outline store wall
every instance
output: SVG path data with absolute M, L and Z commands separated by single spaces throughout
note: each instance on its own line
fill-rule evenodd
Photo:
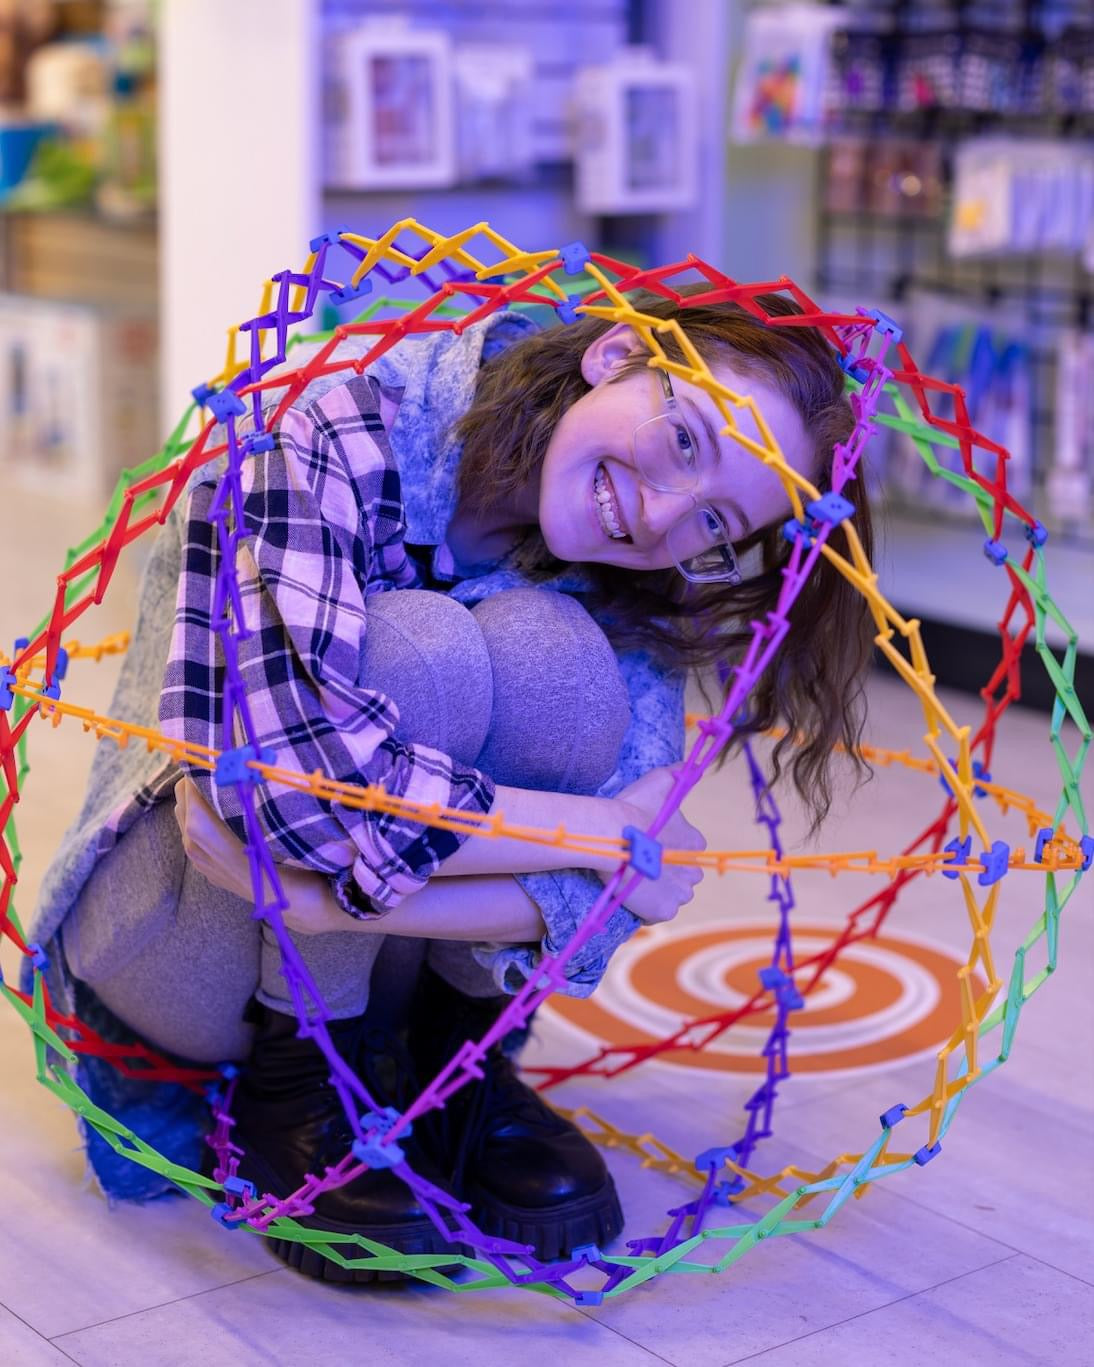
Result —
M 262 281 L 275 271 L 299 264 L 318 222 L 317 187 L 312 169 L 317 163 L 315 6 L 294 0 L 163 0 L 161 11 L 161 298 L 165 327 L 162 366 L 162 415 L 165 426 L 178 418 L 193 389 L 223 357 L 226 322 L 254 314 Z

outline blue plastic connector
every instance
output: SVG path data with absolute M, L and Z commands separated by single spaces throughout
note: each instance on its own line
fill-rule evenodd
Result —
M 560 321 L 565 324 L 572 324 L 579 321 L 576 309 L 581 303 L 581 296 L 577 294 L 568 294 L 566 302 L 556 305 L 556 313 Z
M 69 657 L 67 651 L 62 647 L 58 647 L 55 671 L 55 680 L 62 681 L 66 676 L 69 663 Z
M 1035 547 L 1041 547 L 1047 542 L 1049 534 L 1047 530 L 1040 521 L 1035 520 L 1033 524 L 1025 529 L 1025 535 L 1028 541 Z
M 243 415 L 246 411 L 246 404 L 232 389 L 224 389 L 210 395 L 207 401 L 207 406 L 219 422 L 226 423 L 230 417 L 237 417 Z
M 233 1230 L 240 1228 L 243 1222 L 237 1219 L 229 1219 L 234 1213 L 233 1207 L 225 1202 L 218 1202 L 210 1210 L 211 1217 L 226 1229 Z
M 217 1065 L 217 1070 L 223 1079 L 229 1081 L 235 1078 L 239 1075 L 239 1069 L 237 1065 L 231 1062 L 223 1062 Z
M 954 854 L 954 863 L 961 864 L 966 864 L 971 856 L 971 847 L 972 841 L 970 836 L 963 840 L 956 838 L 943 847 L 945 852 Z M 943 867 L 942 873 L 943 877 L 953 880 L 959 878 L 959 873 L 955 871 L 949 871 Z
M 777 991 L 776 996 L 777 1002 L 788 1010 L 795 1010 L 803 1008 L 805 1004 L 804 999 L 798 990 L 791 982 Z
M 833 491 L 830 491 L 820 498 L 809 503 L 806 510 L 811 520 L 835 524 L 841 523 L 855 512 L 855 506 L 841 495 Z
M 379 1111 L 367 1113 L 361 1117 L 362 1128 L 366 1131 L 364 1138 L 354 1141 L 351 1151 L 357 1159 L 374 1169 L 394 1167 L 405 1160 L 405 1152 L 396 1142 L 385 1143 L 384 1137 L 401 1115 L 394 1107 L 386 1107 Z M 408 1137 L 411 1132 L 409 1125 L 405 1132 Z
M 836 358 L 840 366 L 847 374 L 860 383 L 865 383 L 869 377 L 870 373 L 869 369 L 857 362 L 850 356 L 841 355 Z
M 1037 834 L 1034 855 L 1034 862 L 1039 863 L 1042 861 L 1045 847 L 1052 839 L 1054 835 L 1054 827 L 1040 828 Z
M 1084 857 L 1080 868 L 1084 871 L 1089 870 L 1094 859 L 1094 835 L 1087 835 L 1082 837 L 1079 842 L 1080 849 Z
M 738 1152 L 735 1146 L 721 1146 L 708 1148 L 697 1155 L 694 1161 L 694 1165 L 697 1171 L 702 1173 L 711 1168 L 720 1168 L 727 1159 L 736 1160 L 738 1156 Z
M 559 254 L 563 262 L 565 273 L 571 276 L 580 274 L 591 258 L 590 252 L 581 241 L 575 241 L 560 248 Z
M 17 654 L 21 650 L 29 646 L 30 641 L 28 637 L 19 637 L 15 639 L 14 646 L 14 653 Z
M 1002 543 L 989 538 L 983 545 L 984 556 L 997 566 L 1001 566 L 1006 561 L 1008 553 L 1006 548 Z
M 50 961 L 49 957 L 38 943 L 28 943 L 27 948 L 34 966 L 39 972 L 44 972 L 48 970 Z
M 256 771 L 247 767 L 248 762 L 258 760 L 266 764 L 272 764 L 277 756 L 273 750 L 264 750 L 257 754 L 254 746 L 248 744 L 223 752 L 217 758 L 214 773 L 214 782 L 219 786 L 229 785 L 244 782 L 257 783 L 261 777 Z
M 717 1183 L 711 1194 L 713 1203 L 719 1206 L 728 1207 L 732 1204 L 732 1197 L 744 1190 L 747 1184 L 744 1178 L 737 1174 L 731 1178 L 722 1180 Z
M 361 279 L 356 286 L 347 285 L 330 293 L 329 298 L 330 302 L 336 305 L 342 305 L 361 298 L 370 293 L 373 287 L 371 279 L 366 276 Z
M 633 826 L 624 826 L 623 835 L 629 844 L 629 864 L 646 878 L 654 880 L 660 877 L 662 866 L 662 854 L 663 848 L 660 842 Z
M 603 1256 L 601 1251 L 596 1243 L 589 1243 L 573 1247 L 571 1251 L 571 1257 L 578 1260 L 582 1259 L 588 1263 L 592 1263 L 602 1261 Z
M 789 981 L 786 974 L 775 965 L 768 965 L 758 969 L 758 976 L 763 988 L 770 990 L 780 987 Z
M 210 397 L 211 397 L 217 392 L 213 386 L 204 383 L 197 386 L 191 390 L 191 394 L 195 401 L 202 407 L 206 406 Z
M 39 696 L 53 700 L 59 700 L 61 696 L 61 690 L 59 682 L 55 680 L 52 684 L 41 687 L 38 691 Z
M 224 1100 L 224 1094 L 216 1084 L 209 1083 L 204 1087 L 203 1092 L 206 1101 L 211 1108 L 217 1108 L 221 1106 Z
M 880 1124 L 887 1129 L 891 1129 L 903 1119 L 907 1111 L 907 1106 L 902 1103 L 898 1103 L 886 1110 L 880 1117 Z
M 347 230 L 344 226 L 340 228 L 326 231 L 312 238 L 309 242 L 309 251 L 316 252 L 324 245 L 334 246 L 339 244 L 339 235 Z
M 256 1194 L 256 1188 L 254 1183 L 237 1175 L 226 1178 L 222 1184 L 225 1192 L 242 1200 L 253 1200 Z
M 817 528 L 808 517 L 804 522 L 798 519 L 791 519 L 783 524 L 782 533 L 785 539 L 792 543 L 801 538 L 807 546 L 811 546 L 815 540 Z
M 889 335 L 895 344 L 900 342 L 903 337 L 903 329 L 899 324 L 883 311 L 876 309 L 867 309 L 866 314 L 875 320 L 875 332 Z
M 913 1155 L 915 1163 L 920 1166 L 924 1166 L 939 1154 L 941 1147 L 941 1141 L 937 1141 L 936 1143 L 930 1146 L 923 1146 Z
M 11 685 L 17 681 L 14 671 L 9 667 L 3 665 L 0 669 L 0 710 L 6 711 L 10 710 L 13 704 L 15 695 L 11 692 Z
M 999 881 L 1009 870 L 1010 845 L 1001 840 L 995 840 L 990 851 L 985 851 L 981 858 L 986 867 L 979 874 L 977 882 L 981 886 L 989 886 Z
M 272 450 L 275 445 L 275 438 L 273 434 L 268 432 L 262 432 L 248 436 L 243 443 L 245 450 L 251 454 L 257 454 Z
M 975 779 L 992 782 L 991 772 L 987 771 L 981 760 L 972 760 L 972 771 Z M 987 790 L 975 783 L 971 791 L 974 798 L 983 798 L 987 796 Z M 952 795 L 952 788 L 944 775 L 939 775 L 939 781 L 940 785 L 948 795 Z M 951 756 L 948 761 L 953 769 L 957 770 L 957 759 Z
M 600 1291 L 590 1290 L 583 1290 L 575 1293 L 574 1298 L 574 1305 L 584 1307 L 595 1307 L 602 1304 L 604 1297 L 604 1293 Z

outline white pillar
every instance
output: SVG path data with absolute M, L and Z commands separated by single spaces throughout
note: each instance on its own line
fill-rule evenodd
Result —
M 193 387 L 222 368 L 227 328 L 255 314 L 263 282 L 274 271 L 304 264 L 308 240 L 320 230 L 318 0 L 162 0 L 159 47 L 159 197 L 161 272 L 161 414 L 164 430 L 179 417 Z

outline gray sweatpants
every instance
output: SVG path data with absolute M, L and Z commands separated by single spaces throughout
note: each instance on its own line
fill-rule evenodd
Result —
M 412 589 L 372 595 L 362 675 L 371 689 L 391 696 L 399 707 L 398 739 L 431 746 L 509 786 L 578 793 L 593 793 L 614 770 L 631 711 L 612 647 L 582 606 L 572 597 L 545 590 L 519 589 L 495 594 L 470 610 L 444 595 Z M 72 974 L 89 984 L 111 1011 L 154 1046 L 199 1062 L 245 1058 L 253 1029 L 241 1017 L 252 994 L 277 1010 L 292 1011 L 274 936 L 253 917 L 253 905 L 207 882 L 185 857 L 171 801 L 164 801 L 139 818 L 94 868 L 63 928 L 64 953 Z M 471 995 L 494 995 L 496 986 L 463 943 L 346 932 L 293 937 L 334 1018 L 355 1017 L 381 988 L 394 1016 L 411 991 L 424 956 L 451 984 Z

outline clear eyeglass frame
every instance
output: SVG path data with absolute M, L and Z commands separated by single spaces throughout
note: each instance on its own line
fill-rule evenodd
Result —
M 668 372 L 658 368 L 657 374 L 664 395 L 664 411 L 637 425 L 631 436 L 636 468 L 643 481 L 652 488 L 661 492 L 692 493 L 694 507 L 667 532 L 666 543 L 678 571 L 688 582 L 740 584 L 742 577 L 734 547 L 726 535 L 723 519 L 708 505 L 700 504 L 693 493 L 700 482 L 693 455 L 699 448 L 682 414 Z M 666 425 L 686 434 L 692 455 L 690 461 L 676 437 L 666 442 L 663 430 Z

